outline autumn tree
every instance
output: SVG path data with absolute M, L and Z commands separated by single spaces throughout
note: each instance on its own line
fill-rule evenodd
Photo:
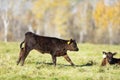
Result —
M 71 16 L 69 20 L 69 26 L 71 29 L 69 31 L 70 35 L 71 35 L 77 40 L 81 43 L 86 42 L 92 42 L 93 38 L 93 36 L 94 30 L 93 32 L 94 24 L 93 17 L 90 15 L 92 15 L 93 7 L 91 3 L 89 1 L 85 0 L 82 2 L 77 2 L 76 4 L 72 5 L 71 14 Z
M 70 6 L 69 0 L 63 0 L 65 1 L 57 0 L 48 0 L 50 1 L 46 0 L 37 0 L 39 1 L 35 1 L 33 5 L 33 10 L 32 8 L 33 13 L 38 21 L 39 21 L 40 24 L 41 22 L 41 26 L 38 26 L 37 29 L 38 30 L 40 31 L 40 27 L 43 31 L 44 33 L 44 35 L 53 36 L 53 35 L 56 36 L 60 37 L 61 35 L 66 34 L 66 27 L 65 23 L 67 22 L 69 16 L 68 9 L 69 4 Z
M 104 37 L 105 38 L 102 37 L 100 37 L 104 39 L 106 38 L 107 38 L 106 41 L 109 40 L 109 43 L 112 44 L 114 43 L 114 35 L 113 37 L 114 33 L 113 28 L 117 28 L 117 27 L 120 23 L 120 8 L 119 4 L 120 6 L 120 1 L 115 3 L 111 5 L 106 5 L 104 1 L 103 0 L 99 1 L 96 5 L 96 8 L 93 16 L 94 16 L 95 21 L 96 25 L 97 26 L 99 31 L 97 31 L 97 32 L 101 31 L 100 32 L 99 34 L 103 33 L 101 36 L 104 36 Z M 104 34 L 107 34 L 106 31 L 107 33 L 108 31 L 108 36 L 105 37 L 106 36 Z

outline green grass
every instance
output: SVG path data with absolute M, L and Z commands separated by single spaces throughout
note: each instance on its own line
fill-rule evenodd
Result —
M 102 51 L 107 51 L 118 52 L 118 54 L 114 57 L 120 57 L 120 45 L 114 46 L 116 45 L 103 45 L 85 44 L 80 44 L 78 45 L 80 50 L 78 51 L 80 52 L 72 52 L 68 51 L 68 54 L 69 56 L 76 65 L 75 67 L 70 66 L 70 64 L 62 57 L 58 57 L 57 60 L 57 65 L 55 68 L 54 66 L 50 64 L 52 62 L 51 57 L 49 54 L 41 54 L 35 50 L 31 51 L 26 60 L 24 66 L 16 65 L 16 62 L 19 54 L 19 43 L 11 42 L 8 43 L 0 42 L 0 80 L 120 80 L 120 66 L 116 65 L 111 66 L 109 65 L 105 66 L 107 67 L 102 67 L 100 66 L 102 58 Z M 92 62 L 94 63 L 92 65 L 88 65 Z

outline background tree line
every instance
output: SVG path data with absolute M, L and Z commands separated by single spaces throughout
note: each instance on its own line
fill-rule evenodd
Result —
M 52 36 L 67 39 L 73 38 L 77 40 L 78 42 L 83 43 L 87 42 L 90 43 L 96 43 L 115 44 L 120 44 L 120 0 L 0 0 L 0 40 L 5 42 L 10 41 L 19 41 L 23 40 L 24 36 L 24 32 L 31 31 L 38 34 L 48 36 Z

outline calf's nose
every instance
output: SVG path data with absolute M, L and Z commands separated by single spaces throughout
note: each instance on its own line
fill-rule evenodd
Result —
M 78 47 L 77 49 L 76 47 L 76 51 L 79 51 Z

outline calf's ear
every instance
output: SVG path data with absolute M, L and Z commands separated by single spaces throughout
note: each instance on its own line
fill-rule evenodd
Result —
M 73 40 L 71 39 L 67 42 L 68 46 L 71 42 L 72 43 Z
M 114 55 L 118 54 L 116 53 L 116 52 L 112 54 Z
M 70 41 L 73 41 L 73 39 L 70 39 Z
M 103 54 L 106 54 L 105 50 L 104 52 L 103 50 Z

